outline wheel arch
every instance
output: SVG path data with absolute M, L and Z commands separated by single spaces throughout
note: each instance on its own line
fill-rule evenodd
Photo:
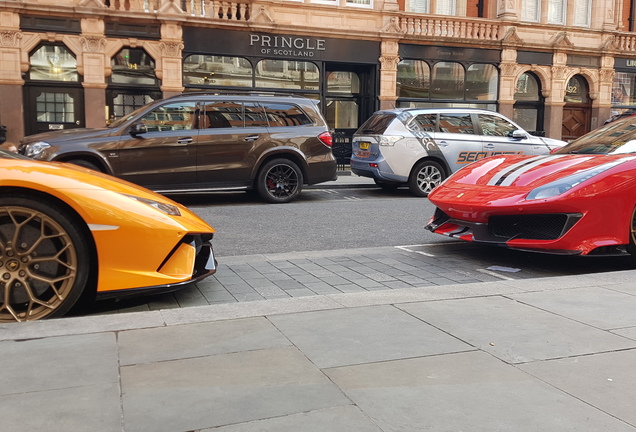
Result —
M 256 183 L 258 178 L 258 174 L 262 166 L 271 160 L 281 158 L 288 159 L 296 164 L 301 170 L 303 177 L 303 185 L 306 184 L 305 180 L 308 176 L 308 169 L 306 160 L 300 152 L 294 149 L 282 148 L 276 148 L 276 150 L 264 154 L 263 156 L 254 167 L 253 171 L 251 174 L 251 184 L 252 188 L 256 188 Z
M 4 186 L 0 188 L 0 196 L 6 196 L 11 195 L 34 199 L 43 202 L 47 201 L 55 204 L 61 207 L 75 223 L 77 228 L 81 230 L 87 241 L 90 255 L 90 266 L 86 288 L 88 288 L 77 303 L 82 303 L 82 297 L 92 296 L 96 295 L 98 275 L 98 258 L 96 244 L 93 236 L 85 221 L 73 207 L 61 199 L 48 193 L 28 188 L 12 186 Z
M 415 162 L 411 168 L 409 175 L 409 179 L 410 179 L 415 169 L 420 163 L 425 161 L 429 161 L 437 163 L 441 166 L 444 171 L 445 179 L 451 174 L 451 170 L 446 160 L 436 157 L 427 155 L 427 156 L 422 157 Z
M 101 154 L 95 153 L 73 153 L 69 154 L 65 154 L 54 160 L 58 162 L 63 162 L 67 163 L 74 160 L 82 160 L 90 163 L 98 167 L 101 172 L 111 175 L 114 173 L 112 167 Z

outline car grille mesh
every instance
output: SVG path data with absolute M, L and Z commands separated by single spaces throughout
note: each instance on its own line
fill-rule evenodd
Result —
M 566 214 L 532 214 L 530 215 L 516 215 L 490 216 L 488 225 L 491 235 L 508 239 L 549 240 L 553 240 L 562 236 L 565 232 L 567 227 L 571 226 L 568 222 L 570 215 Z

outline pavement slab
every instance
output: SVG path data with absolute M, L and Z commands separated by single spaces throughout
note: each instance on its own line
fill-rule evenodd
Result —
M 636 376 L 633 371 L 636 363 L 636 349 L 623 351 L 604 353 L 574 358 L 553 360 L 522 365 L 519 368 L 561 390 L 600 410 L 604 411 L 636 427 L 636 411 L 634 407 L 636 399 Z
M 427 302 L 399 305 L 400 308 L 436 327 L 441 328 L 450 334 L 509 363 L 522 363 L 541 360 L 590 354 L 636 347 L 634 341 L 622 337 L 518 302 L 501 296 L 485 297 Z
M 283 347 L 154 363 L 121 367 L 122 396 L 126 431 L 145 432 L 164 432 L 187 431 L 246 422 L 339 406 L 351 405 L 349 401 L 336 386 L 313 365 L 303 354 L 293 347 Z
M 282 332 L 318 367 L 323 368 L 396 359 L 470 350 L 472 347 L 425 323 L 389 305 L 362 308 L 322 311 L 280 315 L 269 317 L 270 321 Z
M 584 431 L 634 431 L 634 428 L 598 409 L 569 396 L 565 393 L 483 352 L 466 352 L 452 354 L 327 369 L 325 373 L 350 397 L 352 401 L 384 431 L 432 431 L 441 432 L 460 431 L 483 432 L 509 431 L 522 432 L 551 431 L 567 432 Z

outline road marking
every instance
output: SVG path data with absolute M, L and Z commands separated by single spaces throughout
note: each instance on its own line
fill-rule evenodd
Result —
M 498 273 L 484 269 L 477 269 L 477 271 L 486 274 L 491 275 L 491 276 L 499 278 L 503 280 L 514 280 L 516 279 L 512 278 L 498 274 Z
M 409 247 L 420 246 L 425 246 L 423 245 L 413 245 L 409 246 L 396 246 L 394 247 L 408 252 L 415 253 L 416 253 L 429 257 L 435 257 L 435 255 L 433 254 L 428 253 L 420 251 L 414 250 L 409 249 Z
M 347 197 L 345 196 L 344 198 L 345 200 L 356 201 L 362 200 L 361 198 L 357 197 Z

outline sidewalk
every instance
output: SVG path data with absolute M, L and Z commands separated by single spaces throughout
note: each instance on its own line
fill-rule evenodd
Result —
M 636 356 L 636 269 L 620 272 L 327 295 L 65 319 L 0 326 L 0 348 L 3 372 L 0 376 L 0 431 L 224 431 L 317 431 L 594 431 L 636 431 L 636 376 L 633 372 Z

